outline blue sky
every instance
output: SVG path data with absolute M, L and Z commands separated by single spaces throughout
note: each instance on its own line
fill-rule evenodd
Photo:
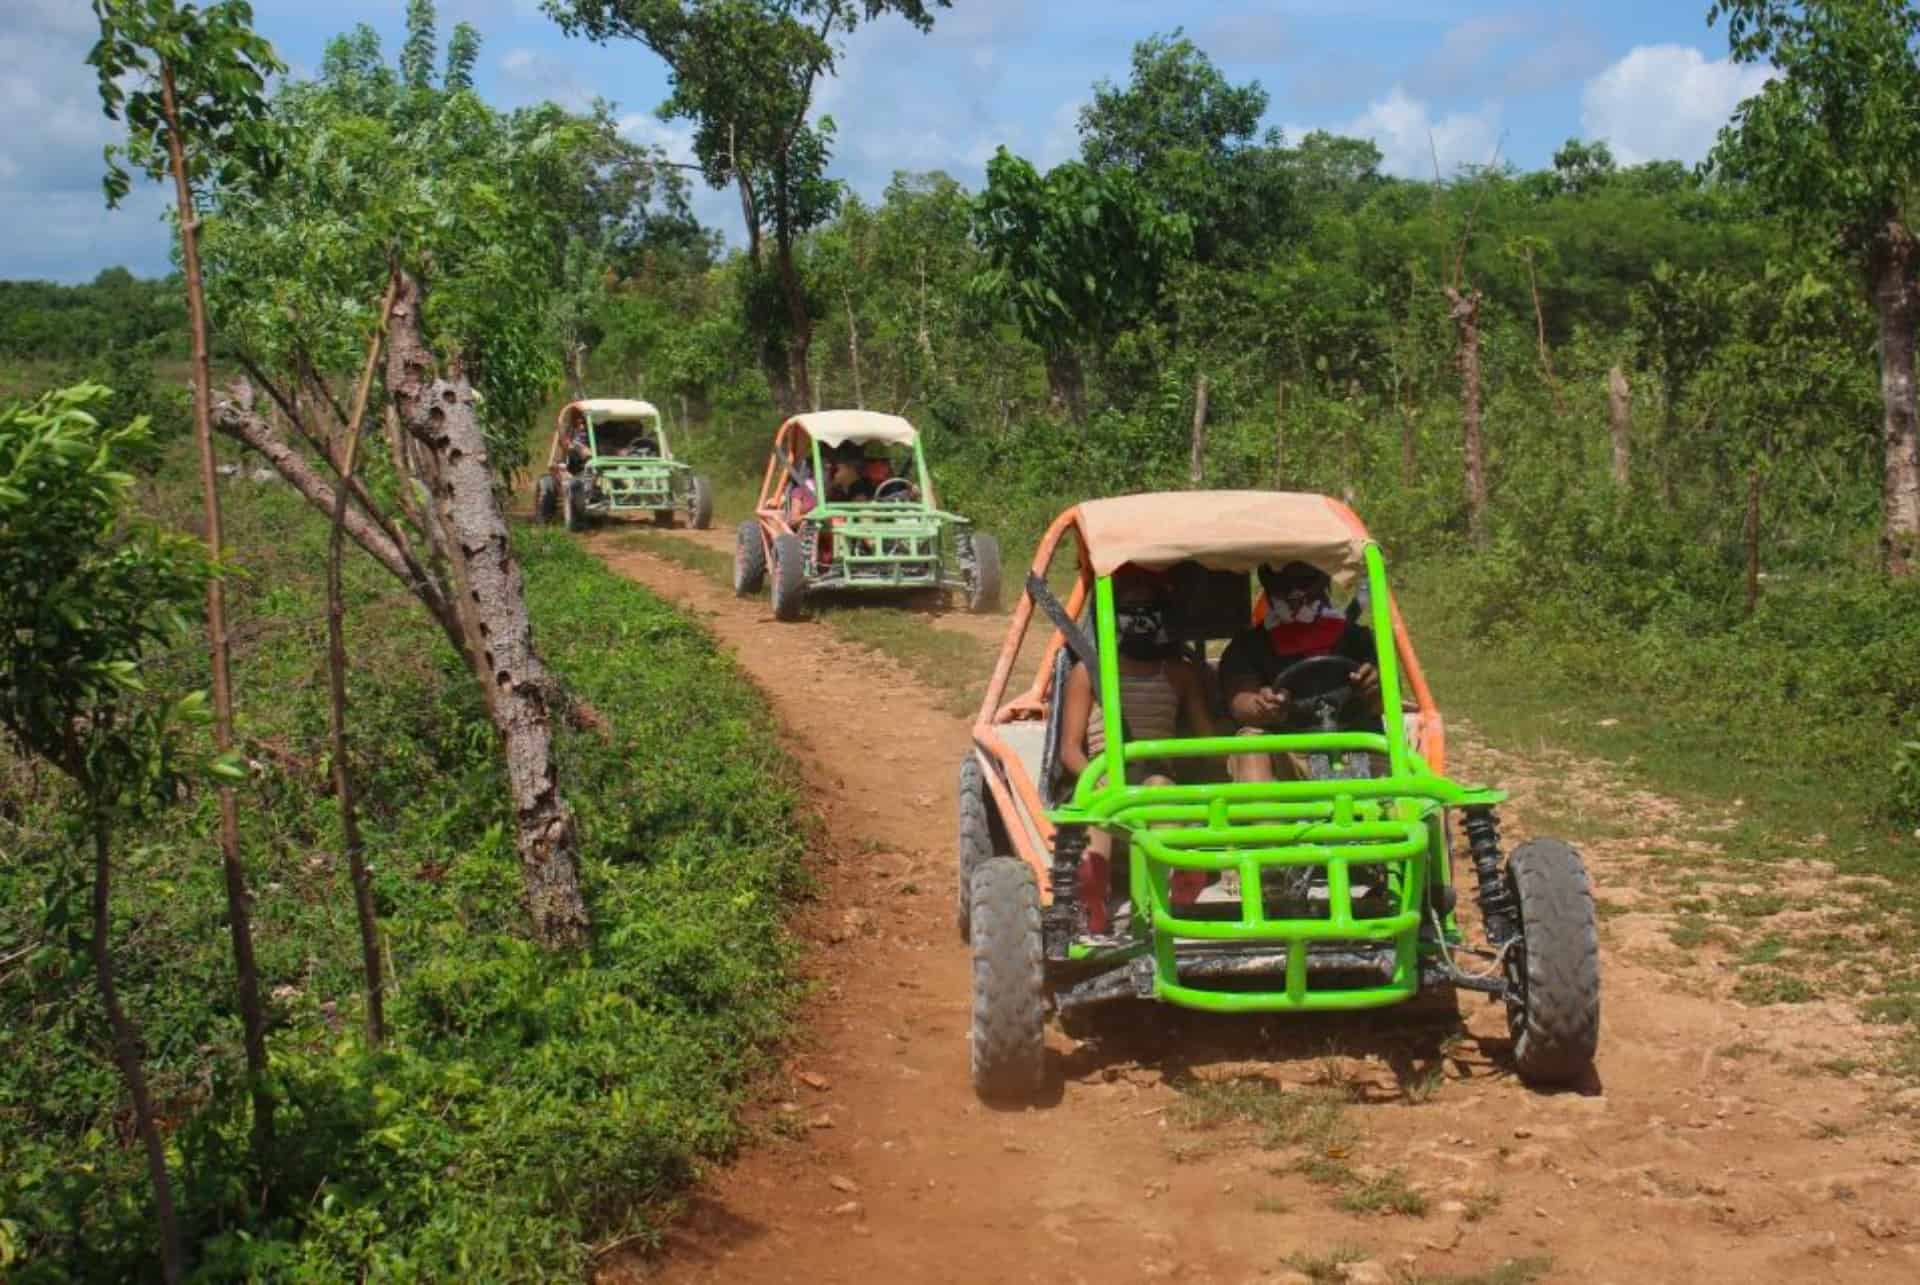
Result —
M 1574 136 L 1605 138 L 1623 160 L 1700 160 L 1735 103 L 1758 87 L 1764 71 L 1727 64 L 1724 31 L 1705 26 L 1706 0 L 1639 0 L 1561 5 L 1478 0 L 1215 0 L 1188 4 L 1126 0 L 956 0 L 925 37 L 897 19 L 884 19 L 847 38 L 841 75 L 819 94 L 840 129 L 834 174 L 875 196 L 896 169 L 945 169 L 973 187 L 998 144 L 1050 165 L 1076 150 L 1074 116 L 1101 77 L 1124 82 L 1133 42 L 1180 25 L 1236 81 L 1259 80 L 1272 97 L 1268 121 L 1293 136 L 1320 127 L 1374 138 L 1394 173 L 1431 175 L 1435 150 L 1445 170 L 1499 156 L 1525 167 L 1546 164 L 1557 143 Z M 168 268 L 162 192 L 150 188 L 112 214 L 99 201 L 100 146 L 111 137 L 83 59 L 94 24 L 87 0 L 0 0 L 0 106 L 12 126 L 0 140 L 0 276 L 82 280 L 115 263 L 149 274 Z M 686 127 L 652 115 L 665 93 L 665 67 L 637 43 L 601 47 L 563 37 L 532 0 L 440 0 L 442 34 L 460 19 L 475 23 L 485 38 L 477 85 L 492 101 L 511 106 L 547 97 L 579 107 L 598 95 L 618 103 L 627 132 L 685 156 Z M 296 72 L 314 67 L 328 38 L 360 21 L 371 24 L 397 50 L 405 0 L 254 0 L 257 25 Z M 701 191 L 696 210 L 738 242 L 737 204 L 725 194 Z

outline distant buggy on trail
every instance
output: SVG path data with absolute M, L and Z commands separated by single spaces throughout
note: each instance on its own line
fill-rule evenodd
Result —
M 1530 1083 L 1561 1084 L 1585 1077 L 1596 1053 L 1599 1019 L 1597 923 L 1588 875 L 1577 852 L 1555 839 L 1532 839 L 1503 854 L 1494 811 L 1505 795 L 1447 778 L 1442 724 L 1390 591 L 1380 550 L 1348 507 L 1317 494 L 1193 492 L 1091 500 L 1064 511 L 1039 545 L 959 770 L 958 926 L 973 948 L 971 1058 L 974 1087 L 987 1100 L 1025 1100 L 1042 1087 L 1046 1022 L 1082 1035 L 1102 1007 L 1152 1001 L 1224 1013 L 1292 1013 L 1416 1006 L 1456 1014 L 1456 990 L 1475 990 L 1504 1001 L 1517 1073 Z M 1449 815 L 1460 818 L 1486 946 L 1469 946 L 1457 924 Z M 1036 677 L 1021 691 L 1012 676 L 1029 628 L 1047 630 Z M 1049 585 L 1070 583 L 1064 604 Z
M 754 516 L 738 526 L 733 586 L 740 597 L 755 595 L 770 582 L 773 612 L 780 621 L 798 619 L 808 596 L 821 593 L 922 590 L 962 595 L 969 610 L 981 613 L 999 609 L 1000 563 L 997 542 L 962 518 L 938 508 L 916 428 L 902 417 L 857 409 L 804 413 L 788 419 L 776 432 Z
M 569 530 L 583 530 L 591 521 L 614 514 L 649 513 L 657 526 L 672 527 L 677 514 L 684 514 L 688 527 L 707 530 L 712 524 L 712 495 L 707 480 L 673 455 L 661 414 L 650 402 L 631 399 L 591 399 L 572 402 L 561 410 L 544 472 L 536 479 L 535 516 L 542 521 L 562 520 Z

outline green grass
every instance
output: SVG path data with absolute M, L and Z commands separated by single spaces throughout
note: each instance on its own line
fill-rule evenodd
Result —
M 1297 1145 L 1323 1150 L 1350 1143 L 1356 1135 L 1344 1109 L 1349 1099 L 1345 1093 L 1329 1088 L 1289 1089 L 1264 1077 L 1253 1076 L 1223 1080 L 1187 1079 L 1175 1085 L 1181 1094 L 1168 1113 L 1171 1122 L 1194 1129 L 1217 1129 L 1237 1126 L 1254 1129 L 1260 1146 L 1271 1150 Z
M 1282 1259 L 1284 1265 L 1305 1275 L 1317 1285 L 1334 1285 L 1344 1279 L 1342 1268 L 1349 1264 L 1364 1261 L 1372 1256 L 1365 1249 L 1352 1245 L 1336 1245 L 1325 1249 L 1310 1251 L 1306 1250 L 1296 1251 Z
M 1545 1278 L 1552 1269 L 1553 1261 L 1550 1256 L 1532 1256 L 1525 1258 L 1508 1260 L 1493 1267 L 1457 1274 L 1433 1275 L 1417 1275 L 1407 1279 L 1406 1285 L 1530 1285 Z
M 517 532 L 538 637 L 548 664 L 607 720 L 608 731 L 558 731 L 561 784 L 579 819 L 594 941 L 580 956 L 550 956 L 525 939 L 510 809 L 479 691 L 420 610 L 362 557 L 349 562 L 352 719 L 367 841 L 392 968 L 389 1048 L 373 1054 L 361 1042 L 355 925 L 324 775 L 325 688 L 318 572 L 325 525 L 281 486 L 228 486 L 228 532 L 248 574 L 231 589 L 241 741 L 260 768 L 240 793 L 243 839 L 256 899 L 256 945 L 272 1023 L 270 1044 L 281 1104 L 277 1153 L 263 1172 L 245 1156 L 246 1120 L 210 797 L 191 798 L 122 850 L 114 918 L 124 1000 L 145 1028 L 148 1066 L 175 1156 L 176 1196 L 199 1270 L 208 1278 L 549 1280 L 581 1276 L 594 1243 L 654 1240 L 700 1165 L 728 1154 L 744 1136 L 737 1113 L 767 1070 L 797 990 L 782 920 L 802 885 L 803 826 L 763 703 L 703 631 L 551 529 Z M 143 1169 L 124 1132 L 123 1094 L 103 1044 L 94 992 L 54 927 L 45 947 L 0 970 L 0 1272 L 12 1282 L 157 1276 Z M 46 934 L 46 894 L 64 895 L 72 866 L 50 785 L 0 750 L 0 784 L 17 804 L 0 810 L 0 959 Z M 149 506 L 181 522 L 194 508 L 176 473 L 155 483 Z M 153 681 L 201 682 L 199 648 L 189 645 L 153 668 Z

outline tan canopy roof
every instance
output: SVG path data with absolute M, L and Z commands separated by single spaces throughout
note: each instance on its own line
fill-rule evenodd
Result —
M 1088 501 L 1081 504 L 1079 525 L 1095 574 L 1106 576 L 1128 561 L 1150 569 L 1162 569 L 1189 558 L 1215 570 L 1248 571 L 1263 563 L 1305 562 L 1327 572 L 1341 587 L 1349 587 L 1363 571 L 1367 533 L 1352 512 L 1328 497 L 1305 493 L 1246 491 L 1191 491 L 1140 494 Z
M 603 398 L 577 401 L 568 409 L 577 409 L 587 413 L 598 423 L 647 419 L 656 421 L 661 417 L 656 407 L 645 400 Z
M 845 442 L 881 442 L 908 446 L 917 440 L 917 430 L 904 418 L 883 413 L 857 410 L 832 410 L 806 413 L 794 417 L 789 423 L 797 424 L 814 439 L 824 445 L 837 446 Z

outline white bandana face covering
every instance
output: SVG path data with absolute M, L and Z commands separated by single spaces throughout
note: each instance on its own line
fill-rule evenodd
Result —
M 1316 598 L 1311 598 L 1301 603 L 1297 609 L 1290 609 L 1283 600 L 1271 606 L 1263 622 L 1263 628 L 1272 629 L 1285 624 L 1310 624 L 1322 619 L 1342 615 L 1328 603 Z

